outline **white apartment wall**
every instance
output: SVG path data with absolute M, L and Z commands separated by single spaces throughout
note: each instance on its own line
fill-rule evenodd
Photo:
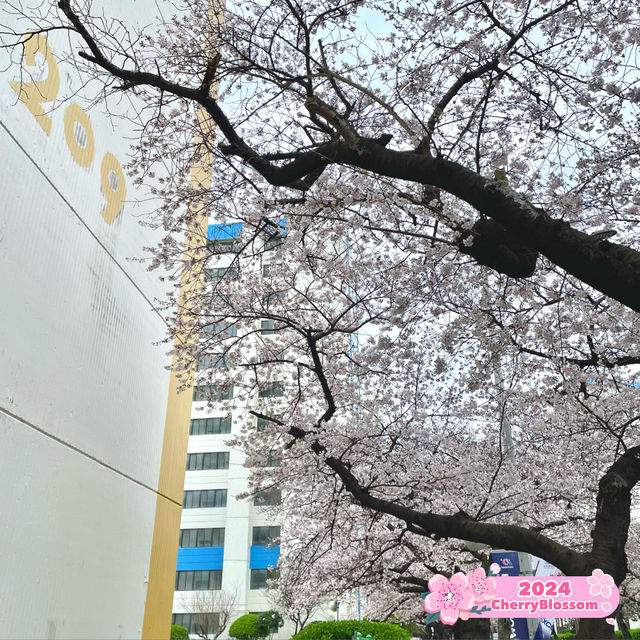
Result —
M 65 35 L 53 31 L 48 37 L 54 58 L 46 64 L 39 53 L 32 71 L 36 80 L 46 78 L 55 63 L 62 82 L 47 134 L 8 82 L 22 77 L 19 68 L 12 66 L 0 77 L 0 146 L 4 163 L 0 179 L 0 546 L 0 638 L 130 638 L 141 637 L 168 387 L 165 350 L 152 344 L 165 336 L 165 326 L 153 307 L 153 300 L 164 296 L 156 275 L 147 273 L 146 265 L 128 261 L 154 240 L 138 225 L 135 189 L 127 184 L 127 201 L 120 216 L 109 226 L 100 214 L 106 203 L 101 188 L 101 159 L 110 152 L 125 164 L 129 131 L 116 130 L 98 108 L 87 112 L 95 138 L 95 157 L 88 168 L 75 162 L 64 135 L 65 102 L 79 81 L 73 70 L 61 62 L 69 50 Z M 127 18 L 133 4 L 124 0 L 109 1 L 117 16 Z M 7 51 L 1 51 L 2 69 L 8 68 Z M 7 24 L 11 18 L 0 9 L 0 23 Z M 86 108 L 78 96 L 73 101 Z
M 236 499 L 237 496 L 247 491 L 251 469 L 244 466 L 245 454 L 239 449 L 229 447 L 227 443 L 235 433 L 239 432 L 241 421 L 247 410 L 247 400 L 236 395 L 232 403 L 232 433 L 189 436 L 188 453 L 229 451 L 229 470 L 186 471 L 185 490 L 212 489 L 227 488 L 227 508 L 199 508 L 182 510 L 181 529 L 196 528 L 225 527 L 225 537 L 222 582 L 222 591 L 236 596 L 233 619 L 250 612 L 266 611 L 274 607 L 266 598 L 264 590 L 250 589 L 250 552 L 253 526 L 278 525 L 277 510 L 266 507 L 255 507 L 250 499 Z M 220 410 L 214 402 L 212 407 L 207 407 L 207 402 L 194 402 L 192 406 L 192 419 L 227 416 L 228 412 Z M 173 613 L 189 613 L 189 604 L 194 597 L 193 592 L 175 592 Z M 223 254 L 212 257 L 209 267 L 229 267 L 234 254 Z M 289 638 L 293 632 L 293 623 L 287 621 L 275 638 Z M 222 382 L 228 376 L 223 369 L 214 373 Z M 223 638 L 228 636 L 225 631 Z

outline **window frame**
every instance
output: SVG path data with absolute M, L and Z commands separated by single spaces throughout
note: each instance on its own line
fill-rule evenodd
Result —
M 252 527 L 252 546 L 270 546 L 273 541 L 281 536 L 281 527 L 278 525 L 259 525 Z M 259 535 L 259 530 L 263 530 L 264 535 Z M 265 542 L 262 542 L 263 538 Z
M 227 489 L 205 489 L 203 490 L 185 490 L 183 493 L 183 509 L 202 508 L 226 508 L 228 499 L 228 493 Z
M 216 238 L 214 239 L 208 239 L 206 245 L 208 251 L 213 255 L 223 255 L 229 253 L 239 253 L 241 249 L 240 244 L 237 238 Z
M 284 384 L 280 381 L 273 381 L 263 386 L 258 388 L 258 398 L 277 398 L 284 397 L 285 391 Z
M 266 589 L 266 584 L 267 580 L 274 579 L 278 578 L 278 569 L 274 567 L 270 567 L 265 569 L 250 569 L 250 581 L 249 590 L 257 590 Z M 260 580 L 262 586 L 254 586 L 254 577 L 257 577 L 258 575 L 262 576 L 264 571 L 264 578 Z
M 232 384 L 223 385 L 217 384 L 210 384 L 208 385 L 194 385 L 192 398 L 192 402 L 205 402 L 231 400 L 234 396 L 234 388 Z M 204 389 L 217 390 L 214 392 L 212 391 L 205 397 Z
M 271 319 L 261 319 L 260 334 L 263 335 L 275 335 L 278 331 L 278 327 L 276 321 Z
M 239 271 L 236 265 L 231 265 L 224 267 L 213 267 L 204 269 L 204 282 L 219 282 L 225 279 L 236 279 L 239 275 Z
M 232 432 L 232 416 L 222 416 L 220 417 L 198 418 L 191 419 L 189 435 L 208 435 L 227 434 Z M 201 425 L 204 425 L 204 431 L 200 431 Z M 195 431 L 197 426 L 198 432 Z M 209 430 L 210 426 L 212 430 Z
M 174 591 L 216 591 L 221 590 L 222 578 L 222 570 L 214 569 L 210 570 L 198 570 L 176 571 L 176 575 L 174 587 Z M 198 587 L 204 588 L 195 588 L 197 584 Z
M 281 459 L 279 455 L 277 450 L 274 449 L 269 451 L 267 459 L 265 463 L 264 468 L 275 468 L 281 466 Z
M 258 491 L 255 495 L 253 501 L 253 505 L 257 507 L 272 506 L 278 506 L 282 504 L 282 493 L 280 489 L 272 488 L 273 489 L 262 490 Z M 273 499 L 278 501 L 271 501 L 271 496 L 275 496 Z M 262 501 L 266 498 L 269 501 Z
M 219 452 L 200 452 L 187 454 L 187 458 L 186 471 L 217 470 L 228 470 L 229 466 L 229 451 L 221 451 Z M 207 466 L 207 464 L 211 465 L 215 462 L 216 466 Z
M 205 548 L 224 547 L 225 528 L 221 527 L 207 528 L 195 528 L 181 529 L 179 537 L 179 548 Z M 210 539 L 211 544 L 202 544 L 208 541 L 206 532 L 211 532 Z

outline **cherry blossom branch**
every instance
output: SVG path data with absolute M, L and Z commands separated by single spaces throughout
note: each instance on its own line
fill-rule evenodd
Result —
M 345 129 L 349 138 L 348 142 L 332 141 L 322 144 L 279 167 L 260 155 L 241 138 L 216 101 L 200 88 L 191 88 L 168 81 L 158 74 L 120 68 L 106 57 L 70 5 L 70 0 L 60 0 L 59 6 L 88 46 L 91 54 L 80 52 L 80 56 L 133 86 L 147 85 L 197 103 L 205 108 L 229 142 L 219 147 L 224 154 L 238 157 L 257 171 L 272 185 L 307 190 L 329 164 L 343 164 L 361 168 L 378 175 L 429 185 L 442 189 L 468 203 L 482 214 L 494 220 L 526 245 L 546 256 L 549 260 L 589 285 L 635 310 L 640 312 L 640 253 L 622 245 L 598 240 L 560 220 L 555 220 L 543 214 L 519 194 L 502 184 L 483 177 L 455 162 L 414 151 L 396 151 L 385 148 L 392 137 L 383 135 L 376 139 L 358 136 L 352 128 Z M 570 0 L 554 10 L 558 11 L 574 2 Z M 489 61 L 487 70 L 496 66 Z M 542 16 L 528 26 L 540 22 Z
M 326 456 L 327 448 L 315 439 L 308 445 L 314 453 L 324 459 L 325 464 L 340 478 L 346 490 L 364 507 L 374 511 L 391 515 L 414 527 L 418 527 L 427 535 L 433 535 L 443 538 L 455 538 L 520 551 L 529 551 L 546 559 L 569 575 L 576 575 L 582 565 L 582 555 L 541 534 L 521 526 L 479 522 L 466 514 L 444 515 L 425 513 L 373 495 L 361 484 L 345 462 L 333 456 Z M 308 343 L 317 378 L 321 386 L 326 404 L 326 409 L 317 422 L 317 426 L 329 421 L 336 411 L 336 405 L 332 390 L 324 371 L 317 347 L 317 337 L 309 336 Z M 288 432 L 298 441 L 305 439 L 310 433 L 297 427 L 291 427 Z

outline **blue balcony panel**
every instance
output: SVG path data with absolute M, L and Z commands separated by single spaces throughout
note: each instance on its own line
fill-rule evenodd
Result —
M 250 569 L 265 569 L 271 567 L 276 567 L 279 558 L 280 550 L 280 545 L 268 546 L 261 546 L 253 545 L 250 550 Z
M 229 223 L 227 224 L 212 224 L 208 225 L 207 239 L 212 240 L 229 240 L 237 237 L 242 229 L 242 223 Z
M 223 566 L 223 557 L 224 547 L 200 547 L 196 548 L 178 548 L 177 571 L 202 570 L 222 570 Z

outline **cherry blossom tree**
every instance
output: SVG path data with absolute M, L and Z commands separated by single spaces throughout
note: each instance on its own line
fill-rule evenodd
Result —
M 203 640 L 217 640 L 225 631 L 229 625 L 236 608 L 237 594 L 223 591 L 197 591 L 182 599 L 180 603 L 181 608 L 192 617 L 192 632 Z
M 67 30 L 78 66 L 114 112 L 129 95 L 142 132 L 130 169 L 139 183 L 150 182 L 161 201 L 155 223 L 168 232 L 155 251 L 155 264 L 181 266 L 180 236 L 204 210 L 219 220 L 244 224 L 228 271 L 209 278 L 191 313 L 174 316 L 174 331 L 198 335 L 178 353 L 186 371 L 197 357 L 229 358 L 239 393 L 252 400 L 253 412 L 239 438 L 256 470 L 251 490 L 279 487 L 288 499 L 291 540 L 305 540 L 319 581 L 327 581 L 342 558 L 351 562 L 346 584 L 383 584 L 387 604 L 400 605 L 401 583 L 420 586 L 433 570 L 472 562 L 460 541 L 533 553 L 571 575 L 586 575 L 599 566 L 625 589 L 639 574 L 637 545 L 628 542 L 633 490 L 640 477 L 639 419 L 640 297 L 638 129 L 640 13 L 635 3 L 597 0 L 428 0 L 424 2 L 333 0 L 248 0 L 212 9 L 202 0 L 185 0 L 144 29 L 121 23 L 105 3 L 70 0 L 40 4 L 9 0 L 4 8 L 23 15 L 24 29 L 4 29 L 3 40 L 20 58 L 20 43 L 30 31 Z M 215 157 L 212 185 L 203 190 L 188 182 L 188 167 L 208 153 Z M 612 627 L 598 619 L 580 621 L 579 638 L 612 637 Z M 182 266 L 204 268 L 210 257 L 198 250 Z M 266 453 L 275 451 L 282 464 L 263 468 Z

